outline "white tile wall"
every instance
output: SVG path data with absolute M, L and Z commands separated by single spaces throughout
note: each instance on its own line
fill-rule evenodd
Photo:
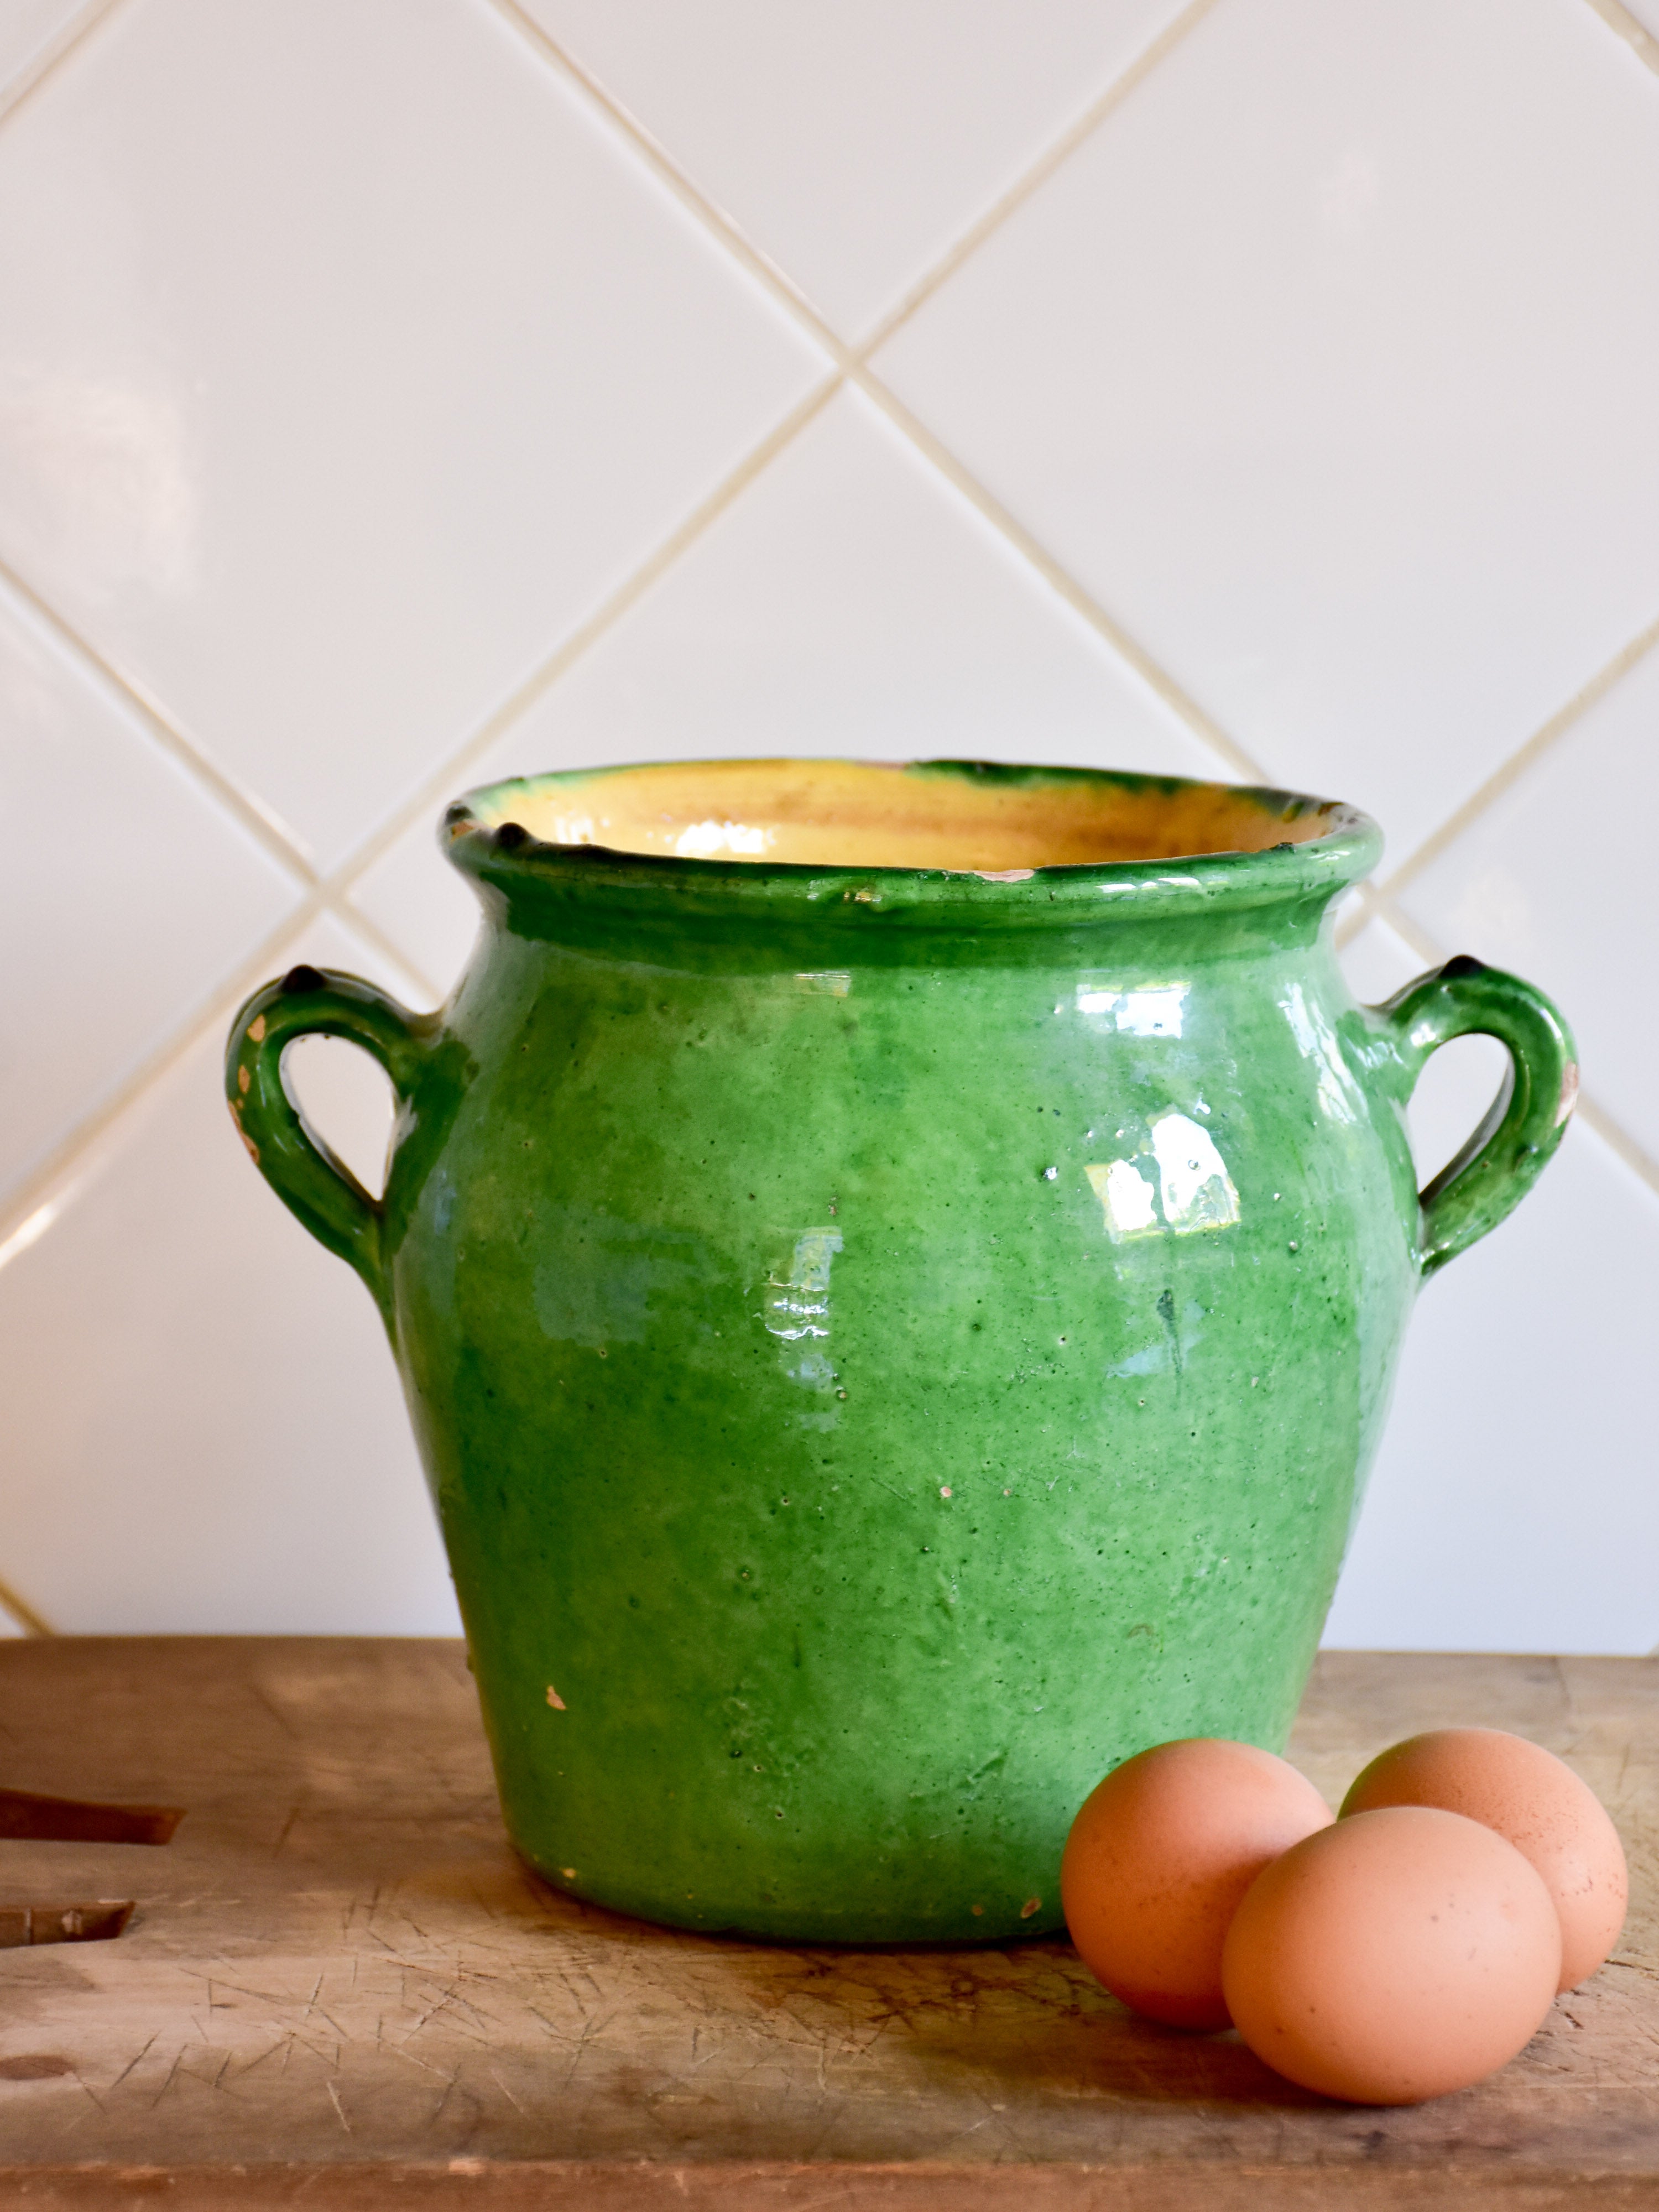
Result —
M 815 349 L 490 9 L 459 0 L 289 0 L 271 9 L 207 0 L 128 0 L 12 118 L 0 149 L 0 283 L 9 344 L 0 448 L 0 551 L 118 668 L 279 818 L 307 855 L 331 866 L 648 553 L 801 396 L 823 368 Z
M 1181 11 L 1180 0 L 979 0 L 965 13 L 958 0 L 841 0 L 835 8 L 776 4 L 776 0 L 523 0 L 526 12 L 574 66 L 603 86 L 847 340 L 865 336 L 927 276 L 973 220 L 1005 194 L 1110 88 Z
M 1392 836 L 1389 862 L 1345 922 L 1355 988 L 1376 997 L 1455 949 L 1515 965 L 1559 994 L 1583 1042 L 1587 1106 L 1557 1165 L 1514 1222 L 1429 1287 L 1330 1634 L 1343 1643 L 1644 1650 L 1659 1639 L 1649 1364 L 1659 1337 L 1659 1124 L 1641 983 L 1659 937 L 1646 823 L 1659 766 L 1659 13 L 1644 0 L 1070 0 L 782 8 L 744 0 L 306 0 L 262 9 L 199 0 L 0 0 L 0 770 L 15 835 L 0 896 L 0 1387 L 6 1406 L 0 1608 L 14 1627 L 443 1630 L 455 1617 L 392 1370 L 369 1302 L 250 1174 L 217 1097 L 219 1036 L 240 991 L 303 953 L 435 1003 L 465 957 L 471 914 L 429 837 L 442 799 L 494 772 L 706 751 L 960 752 L 1269 775 L 1370 804 Z M 349 1048 L 311 1045 L 300 1075 L 313 1109 L 368 1176 L 385 1145 L 384 1089 Z M 1496 1079 L 1489 1046 L 1440 1054 L 1414 1114 L 1425 1165 L 1453 1151 Z
M 1659 412 L 1650 403 L 1659 342 L 1659 155 L 1652 76 L 1585 5 L 1538 0 L 1237 0 L 1218 8 L 874 360 L 880 375 L 1255 758 L 1297 787 L 1328 786 L 1370 807 L 1403 851 L 1427 834 L 1659 608 Z
M 284 917 L 297 884 L 178 763 L 158 747 L 114 684 L 82 664 L 0 586 L 0 790 L 16 833 L 0 880 L 0 928 L 13 952 L 0 1006 L 0 1194 L 13 1190 L 64 1134 L 98 1109 L 172 1029 L 222 1000 L 227 978 Z M 61 824 L 59 834 L 40 834 L 46 818 Z
M 8 1406 L 4 1576 L 54 1626 L 117 1631 L 323 1632 L 349 1624 L 373 1633 L 451 1623 L 453 1602 L 393 1368 L 377 1315 L 353 1275 L 294 1227 L 254 1175 L 222 1106 L 220 1040 L 207 1034 L 137 1101 L 64 1195 L 61 1216 L 0 1274 L 0 1394 Z M 316 1082 L 315 1048 L 307 1099 L 357 1166 L 386 1139 L 378 1101 Z M 401 993 L 408 978 L 335 922 L 302 931 L 275 956 L 354 969 Z
M 737 502 L 468 771 L 476 781 L 535 770 L 550 762 L 852 750 L 861 757 L 1005 757 L 1213 774 L 1213 756 L 861 393 L 843 389 Z M 448 979 L 463 962 L 477 919 L 476 900 L 436 849 L 430 821 L 422 815 L 353 888 L 354 903 L 413 952 L 428 975 Z

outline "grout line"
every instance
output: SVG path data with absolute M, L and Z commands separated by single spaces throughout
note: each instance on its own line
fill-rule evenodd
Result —
M 352 908 L 341 909 L 320 886 L 313 886 L 236 966 L 106 1098 L 85 1115 L 7 1197 L 0 1211 L 0 1268 L 20 1255 L 49 1230 L 76 1196 L 88 1158 L 125 1116 L 207 1037 L 221 1030 L 238 1005 L 278 969 L 283 951 L 311 923 L 325 915 L 380 952 L 405 981 L 437 1004 L 442 997 L 420 968 L 374 924 Z
M 9 1615 L 27 1638 L 51 1638 L 58 1632 L 8 1583 L 0 1578 L 0 1610 Z
M 9 564 L 0 560 L 0 584 L 50 635 L 86 682 L 142 724 L 148 737 L 211 797 L 232 819 L 298 883 L 307 887 L 318 883 L 317 873 L 294 836 L 261 800 L 246 792 L 195 743 L 132 678 L 121 673 Z
M 1659 1164 L 1626 1133 L 1615 1117 L 1581 1087 L 1573 1112 L 1650 1188 L 1659 1194 Z M 1449 957 L 1442 946 L 1384 894 L 1376 895 L 1371 911 L 1394 928 L 1417 956 L 1431 965 L 1438 965 Z
M 323 880 L 308 872 L 303 896 L 213 994 L 198 1015 L 188 1016 L 107 1097 L 79 1121 L 0 1206 L 0 1267 L 35 1240 L 20 1236 L 50 1206 L 87 1156 L 153 1087 L 161 1083 L 268 973 L 283 945 L 310 922 L 325 913 L 378 950 L 435 1005 L 445 995 L 374 919 L 347 901 L 350 885 L 424 810 L 452 792 L 455 777 L 538 698 L 580 653 L 603 635 L 821 410 L 842 383 L 839 373 L 830 375 L 772 429 L 713 492 L 600 606 L 392 816 Z M 77 647 L 80 641 L 43 607 L 56 629 Z M 36 1236 L 50 1226 L 56 1212 L 46 1213 Z
M 1413 954 L 1431 966 L 1442 963 L 1450 956 L 1406 911 L 1396 907 L 1383 890 L 1373 890 L 1369 918 L 1382 920 L 1403 939 Z
M 659 181 L 775 299 L 842 368 L 850 365 L 851 350 L 785 271 L 747 237 L 734 219 L 696 185 L 647 127 L 514 0 L 490 0 L 499 15 L 535 49 L 542 59 L 604 117 L 629 143 Z
M 1616 35 L 1626 42 L 1650 69 L 1659 74 L 1659 43 L 1619 0 L 1587 0 L 1587 3 Z
M 868 368 L 860 367 L 848 379 L 878 406 L 938 471 L 963 495 L 1063 599 L 1066 601 L 1231 771 L 1254 783 L 1265 784 L 1273 781 L 1255 760 L 1203 710 L 1178 684 L 1038 542 Z
M 1574 1112 L 1648 1186 L 1659 1194 L 1659 1164 L 1641 1146 L 1597 1103 L 1581 1091 Z
M 313 889 L 253 948 L 193 1014 L 188 1015 L 108 1096 L 81 1119 L 9 1194 L 0 1210 L 0 1265 L 27 1249 L 52 1224 L 74 1192 L 68 1188 L 95 1148 L 143 1096 L 161 1082 L 269 972 L 283 946 L 325 908 L 321 892 Z M 36 1214 L 46 1216 L 34 1230 Z
M 359 938 L 401 973 L 406 983 L 415 987 L 415 995 L 428 1000 L 434 1007 L 442 1003 L 446 994 L 422 967 L 416 963 L 373 918 L 333 896 L 325 896 L 319 910 L 348 932 Z
M 519 0 L 491 0 L 494 6 L 565 80 L 580 91 L 646 161 L 656 176 L 744 269 L 769 289 L 776 300 L 830 353 L 845 377 L 873 401 L 928 462 L 946 477 L 1017 551 L 1094 629 L 1231 773 L 1259 783 L 1273 781 L 1183 690 L 896 399 L 866 367 L 867 356 L 948 279 L 1063 162 L 1215 5 L 1218 0 L 1191 0 L 1191 3 L 1058 138 L 919 282 L 896 313 L 857 346 L 843 342 L 783 270 L 749 240 L 732 216 L 708 198 L 642 125 L 525 12 Z
M 1589 711 L 1659 643 L 1659 618 L 1656 618 L 1601 668 L 1482 783 L 1474 793 L 1419 845 L 1382 883 L 1382 894 L 1390 897 L 1420 874 L 1515 784 Z
M 844 381 L 838 370 L 817 384 L 622 583 L 421 785 L 324 880 L 323 891 L 330 898 L 349 895 L 351 885 L 426 811 L 454 795 L 456 781 L 544 696 L 575 661 L 605 634 L 825 407 Z
M 1084 112 L 958 239 L 854 350 L 861 362 L 895 334 L 987 240 L 1043 185 L 1218 3 L 1218 0 L 1189 0 L 1189 4 L 1120 73 Z
M 627 140 L 680 202 L 831 356 L 837 366 L 623 584 L 344 863 L 321 878 L 295 837 L 252 791 L 245 790 L 180 730 L 155 700 L 108 662 L 19 576 L 0 571 L 91 677 L 97 677 L 140 716 L 152 737 L 304 886 L 320 894 L 300 911 L 332 910 L 345 925 L 357 927 L 434 999 L 441 994 L 408 957 L 355 903 L 343 912 L 336 902 L 427 806 L 442 802 L 468 764 L 496 741 L 650 586 L 824 406 L 848 373 L 862 371 L 864 355 L 897 324 L 891 320 L 856 350 L 847 346 L 787 277 L 678 168 L 644 128 L 512 0 L 491 0 L 498 13 Z M 926 459 L 950 481 L 1232 771 L 1264 781 L 1255 764 L 872 376 L 858 374 L 860 386 Z M 1217 1 L 1193 0 L 1193 4 L 1145 51 L 946 255 L 900 312 L 907 317 L 1064 161 Z
M 0 87 L 0 125 L 15 114 L 97 24 L 114 11 L 120 0 L 89 0 L 88 5 L 65 21 L 37 52 L 24 63 L 15 76 Z
M 1372 878 L 1367 878 L 1352 887 L 1355 897 L 1346 914 L 1338 922 L 1334 935 L 1335 950 L 1340 952 L 1346 950 L 1355 940 L 1376 914 L 1376 885 Z
M 701 191 L 655 137 L 605 88 L 526 14 L 518 0 L 493 0 L 494 6 L 623 136 L 679 201 L 835 356 L 845 374 L 1111 647 L 1230 770 L 1261 783 L 1272 780 L 1256 763 L 896 398 L 868 367 L 869 358 L 1041 187 L 1217 4 L 1217 0 L 1194 0 L 952 246 L 888 316 L 856 346 L 843 343 L 784 271 L 748 239 L 733 218 Z M 1384 881 L 1389 890 L 1403 887 L 1468 827 L 1659 639 L 1656 621 L 1545 725 Z M 1585 0 L 1650 65 L 1659 71 L 1659 45 L 1618 0 Z M 1338 943 L 1348 944 L 1373 912 L 1373 885 L 1364 905 L 1342 928 Z
M 491 0 L 498 13 L 629 143 L 667 189 L 830 354 L 836 367 L 608 599 L 344 862 L 321 878 L 279 820 L 228 778 L 136 685 L 107 663 L 19 578 L 13 586 L 83 665 L 132 704 L 155 739 L 216 797 L 306 887 L 306 896 L 231 977 L 198 1021 L 185 1021 L 106 1101 L 76 1126 L 0 1211 L 0 1235 L 28 1218 L 116 1121 L 184 1057 L 252 983 L 287 939 L 323 912 L 364 937 L 435 1000 L 432 981 L 349 896 L 350 888 L 428 805 L 441 802 L 468 766 L 511 727 L 705 531 L 850 378 L 915 447 L 1231 771 L 1266 781 L 1256 765 L 864 366 L 865 347 L 849 349 L 787 277 L 680 170 L 649 133 L 512 0 Z M 1039 160 L 970 234 L 951 248 L 929 293 L 957 269 L 1149 71 L 1215 0 L 1195 2 Z
M 79 1194 L 85 1176 L 73 1172 L 58 1185 L 52 1195 L 38 1206 L 0 1242 L 0 1270 L 32 1247 L 71 1206 Z
M 623 134 L 661 183 L 833 360 L 839 373 L 827 379 L 586 622 L 539 666 L 389 821 L 323 880 L 282 823 L 215 763 L 132 680 L 111 665 L 9 568 L 0 574 L 86 672 L 138 714 L 152 739 L 200 784 L 306 890 L 306 896 L 234 971 L 198 1018 L 187 1019 L 112 1096 L 79 1125 L 3 1208 L 6 1219 L 27 1228 L 80 1160 L 217 1024 L 300 930 L 326 912 L 436 999 L 431 981 L 373 919 L 344 900 L 351 884 L 463 771 L 554 685 L 578 658 L 623 615 L 832 397 L 845 379 L 855 386 L 1229 769 L 1261 781 L 1264 772 L 866 367 L 867 357 L 905 324 L 1054 173 L 1217 3 L 1194 0 L 959 239 L 858 346 L 845 343 L 779 266 L 745 237 L 735 221 L 687 179 L 656 139 L 511 0 L 491 0 L 498 13 Z M 1380 884 L 1369 884 L 1339 936 L 1346 945 L 1373 918 L 1383 920 L 1426 961 L 1445 957 L 1394 900 L 1550 750 L 1659 640 L 1656 620 L 1553 715 Z M 11 117 L 121 0 L 93 0 L 0 93 L 0 125 Z M 1659 1166 L 1595 1100 L 1581 1093 L 1577 1115 L 1650 1188 L 1659 1193 Z M 1659 75 L 1659 44 L 1617 0 L 1585 0 L 1610 29 Z M 31 1637 L 55 1632 L 26 1601 L 0 1579 L 0 1607 Z M 15 1227 L 0 1250 L 0 1264 L 25 1246 Z

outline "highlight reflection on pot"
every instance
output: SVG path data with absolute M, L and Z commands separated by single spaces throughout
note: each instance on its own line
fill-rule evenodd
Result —
M 1091 981 L 1079 984 L 1074 994 L 1075 1010 L 1103 1026 L 1108 1024 L 1119 1031 L 1132 1036 L 1181 1037 L 1182 1031 L 1182 1009 L 1188 986 L 1184 982 L 1121 990 Z
M 1133 1157 L 1085 1165 L 1085 1172 L 1103 1208 L 1107 1233 L 1115 1243 L 1167 1231 L 1181 1235 L 1228 1227 L 1238 1220 L 1238 1194 L 1210 1133 L 1185 1115 L 1171 1111 L 1152 1123 L 1145 1145 Z M 1147 1159 L 1151 1172 L 1138 1163 Z

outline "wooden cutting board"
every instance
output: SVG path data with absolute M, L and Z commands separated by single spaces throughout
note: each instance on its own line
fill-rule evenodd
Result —
M 0 2201 L 44 2208 L 298 2206 L 791 2212 L 1040 2212 L 1340 2206 L 1659 2207 L 1659 1661 L 1333 1654 L 1319 1662 L 1291 1753 L 1333 1803 L 1373 1753 L 1419 1728 L 1468 1721 L 1516 1729 L 1568 1758 L 1609 1805 L 1630 1851 L 1635 1902 L 1614 1960 L 1555 2010 L 1523 2055 L 1486 2085 L 1420 2108 L 1385 2112 L 1331 2105 L 1274 2078 L 1233 2037 L 1188 2038 L 1134 2019 L 1103 1993 L 1063 1942 L 978 1951 L 803 1951 L 676 1935 L 580 1906 L 539 1886 L 505 1844 L 463 1650 L 450 1644 L 378 1639 L 58 1639 L 0 1645 L 0 1785 L 186 1811 L 167 1844 L 0 1840 Z

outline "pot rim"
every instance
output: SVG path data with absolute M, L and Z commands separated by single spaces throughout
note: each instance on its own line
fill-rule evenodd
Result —
M 545 898 L 689 918 L 795 917 L 860 925 L 972 926 L 975 930 L 1070 925 L 1129 906 L 1139 918 L 1313 899 L 1322 904 L 1374 867 L 1382 851 L 1382 832 L 1371 817 L 1347 803 L 1272 787 L 1111 769 L 943 759 L 897 763 L 807 757 L 617 763 L 508 778 L 471 789 L 447 808 L 439 831 L 439 845 L 462 872 L 514 904 Z M 1152 859 L 1059 864 L 1002 871 L 789 861 L 632 852 L 598 843 L 554 843 L 525 830 L 513 811 L 525 798 L 653 770 L 726 771 L 738 766 L 759 769 L 868 769 L 933 778 L 953 775 L 1016 790 L 1073 784 L 1166 795 L 1229 793 L 1287 824 L 1322 815 L 1327 826 L 1317 835 L 1252 850 L 1232 848 Z

